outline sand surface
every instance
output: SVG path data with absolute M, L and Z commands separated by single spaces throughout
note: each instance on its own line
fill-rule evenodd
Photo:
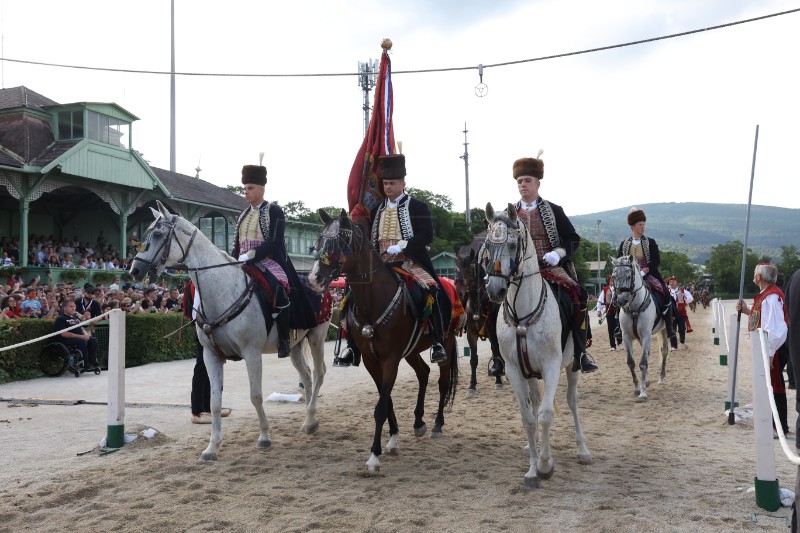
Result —
M 223 531 L 240 532 L 583 531 L 784 531 L 788 507 L 771 514 L 756 506 L 751 489 L 755 475 L 755 438 L 751 420 L 729 426 L 724 411 L 729 371 L 719 365 L 720 347 L 713 344 L 710 308 L 689 315 L 694 328 L 684 350 L 669 353 L 666 385 L 651 384 L 649 402 L 636 403 L 624 351 L 609 352 L 606 328 L 594 322 L 594 354 L 601 370 L 580 379 L 580 412 L 593 464 L 578 465 L 572 418 L 566 405 L 563 375 L 553 433 L 555 475 L 533 491 L 521 484 L 528 462 L 520 415 L 509 385 L 498 391 L 486 373 L 489 343 L 481 342 L 478 397 L 467 398 L 469 358 L 460 358 L 461 380 L 455 406 L 447 413 L 443 439 L 414 438 L 412 430 L 416 380 L 409 366 L 403 363 L 393 397 L 401 429 L 398 456 L 382 455 L 380 473 L 365 472 L 373 433 L 373 409 L 378 396 L 365 368 L 332 368 L 332 342 L 325 347 L 328 369 L 319 404 L 320 429 L 311 436 L 300 433 L 304 405 L 267 402 L 273 449 L 256 450 L 257 418 L 250 401 L 244 362 L 227 363 L 223 404 L 234 411 L 223 423 L 223 443 L 217 463 L 198 460 L 210 434 L 210 426 L 190 424 L 189 404 L 193 360 L 154 364 L 127 369 L 125 428 L 132 434 L 151 427 L 159 433 L 152 439 L 141 438 L 105 456 L 97 446 L 107 431 L 108 374 L 46 378 L 0 385 L 0 532 L 41 531 Z M 264 394 L 297 392 L 297 376 L 289 361 L 264 355 Z M 742 406 L 752 403 L 752 377 L 749 336 L 741 331 L 737 397 Z M 796 470 L 774 441 L 779 485 L 793 489 Z M 435 368 L 428 389 L 426 421 L 431 428 L 437 396 Z M 89 402 L 70 405 L 22 402 L 27 397 Z M 793 406 L 795 391 L 789 391 L 789 405 Z

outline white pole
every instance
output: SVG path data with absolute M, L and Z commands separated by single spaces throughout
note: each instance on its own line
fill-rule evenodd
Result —
M 777 511 L 780 507 L 779 486 L 776 477 L 776 473 L 774 453 L 774 440 L 772 432 L 772 413 L 769 401 L 764 362 L 760 339 L 761 329 L 751 333 L 751 341 L 753 376 L 754 416 L 754 430 L 756 441 L 756 466 L 755 489 L 756 504 L 760 507 L 769 511 Z
M 734 388 L 736 381 L 735 377 L 733 374 L 735 370 L 733 365 L 727 365 L 727 357 L 730 351 L 730 347 L 733 343 L 734 330 L 738 325 L 737 316 L 734 312 L 729 318 L 729 325 L 726 332 L 724 332 L 726 341 L 724 351 L 726 360 L 726 364 L 728 368 L 728 399 L 725 403 L 725 409 L 728 410 L 731 408 L 731 403 L 735 397 L 735 392 Z M 738 402 L 734 406 L 734 407 L 738 407 Z
M 109 318 L 108 405 L 107 430 L 106 447 L 111 448 L 121 448 L 124 443 L 125 378 L 125 338 L 126 334 L 125 315 L 119 308 L 111 311 Z

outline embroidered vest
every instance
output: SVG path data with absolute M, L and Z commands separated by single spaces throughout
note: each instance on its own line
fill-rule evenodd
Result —
M 518 217 L 524 221 L 528 227 L 535 245 L 539 259 L 544 254 L 558 247 L 560 241 L 552 208 L 546 200 L 540 198 L 539 202 L 537 207 L 529 211 L 522 208 L 521 202 L 516 203 Z
M 754 331 L 761 326 L 761 309 L 763 301 L 769 294 L 776 294 L 782 303 L 784 299 L 784 293 L 776 285 L 772 284 L 755 297 L 748 323 L 748 331 Z M 783 305 L 784 319 L 788 326 L 788 313 L 785 305 Z
M 627 238 L 622 244 L 622 256 L 633 255 L 639 263 L 640 267 L 647 267 L 650 261 L 649 241 L 647 237 L 643 236 L 640 238 L 641 256 L 637 257 L 637 246 L 632 244 L 633 238 L 631 237 Z M 644 259 L 644 265 L 642 262 Z
M 269 214 L 270 202 L 264 201 L 259 207 L 259 222 L 257 228 L 260 228 L 261 237 L 259 237 L 252 226 L 250 228 L 242 228 L 242 224 L 248 216 L 251 215 L 252 209 L 248 207 L 239 216 L 237 222 L 237 238 L 240 243 L 244 240 L 255 240 L 266 241 L 269 237 L 270 216 Z M 241 235 L 243 229 L 245 234 Z

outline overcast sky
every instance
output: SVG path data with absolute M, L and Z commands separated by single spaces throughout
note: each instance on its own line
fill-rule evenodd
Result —
M 358 61 L 380 57 L 380 39 L 392 38 L 395 135 L 407 157 L 407 185 L 450 196 L 457 211 L 465 209 L 464 123 L 469 131 L 469 206 L 501 205 L 519 198 L 511 174 L 512 161 L 544 149 L 545 174 L 540 193 L 574 215 L 655 202 L 747 203 L 756 124 L 760 125 L 753 203 L 797 209 L 800 190 L 797 156 L 800 145 L 800 12 L 676 38 L 588 54 L 484 69 L 485 98 L 475 96 L 478 70 L 404 74 L 396 72 L 487 65 L 572 52 L 684 32 L 800 8 L 800 0 L 547 0 L 471 0 L 245 1 L 175 0 L 176 71 L 187 73 L 310 74 L 356 73 Z M 346 205 L 345 182 L 363 137 L 362 93 L 355 76 L 297 77 L 219 77 L 178 75 L 177 80 L 177 171 L 192 176 L 199 163 L 202 178 L 218 185 L 239 184 L 241 165 L 255 163 L 263 150 L 268 171 L 267 198 L 284 203 L 302 199 L 309 208 Z M 170 68 L 170 2 L 166 0 L 0 0 L 3 58 L 83 66 L 168 72 Z M 23 85 L 62 104 L 82 101 L 115 102 L 141 119 L 133 124 L 132 143 L 153 166 L 170 169 L 170 79 L 168 75 L 89 71 L 3 61 L 2 87 Z

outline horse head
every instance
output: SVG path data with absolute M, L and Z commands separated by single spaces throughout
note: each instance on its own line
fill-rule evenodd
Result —
M 456 284 L 457 289 L 463 294 L 462 301 L 469 317 L 474 321 L 479 321 L 482 312 L 480 303 L 481 299 L 481 291 L 484 290 L 483 283 L 483 279 L 485 275 L 485 271 L 477 260 L 477 255 L 473 249 L 470 249 L 468 257 L 457 254 L 456 268 L 459 274 Z
M 349 219 L 346 211 L 342 209 L 338 217 L 331 216 L 324 209 L 319 209 L 318 213 L 324 226 L 316 245 L 316 252 L 317 258 L 309 273 L 309 285 L 318 292 L 323 292 L 334 279 L 353 270 L 358 255 L 364 242 L 365 228 Z
M 615 296 L 617 304 L 620 308 L 626 308 L 630 304 L 634 297 L 638 286 L 642 283 L 640 269 L 638 263 L 633 256 L 628 255 L 617 258 L 610 257 L 613 267 L 613 275 L 615 287 Z
M 506 211 L 495 213 L 491 203 L 487 203 L 486 210 L 486 219 L 488 224 L 486 240 L 481 255 L 481 263 L 489 277 L 486 285 L 488 297 L 495 303 L 501 303 L 505 298 L 508 292 L 509 284 L 522 278 L 520 273 L 527 246 L 527 240 L 528 236 L 526 226 L 517 218 L 517 213 L 513 205 L 509 203 Z
M 132 261 L 129 273 L 137 281 L 142 281 L 147 274 L 160 275 L 165 268 L 182 265 L 197 234 L 197 227 L 192 231 L 185 227 L 187 223 L 177 215 L 170 213 L 161 202 L 156 201 L 158 209 L 151 209 L 155 219 L 145 232 L 143 241 Z M 191 239 L 184 245 L 178 237 L 176 231 L 187 235 Z M 171 245 L 176 242 L 175 248 Z

